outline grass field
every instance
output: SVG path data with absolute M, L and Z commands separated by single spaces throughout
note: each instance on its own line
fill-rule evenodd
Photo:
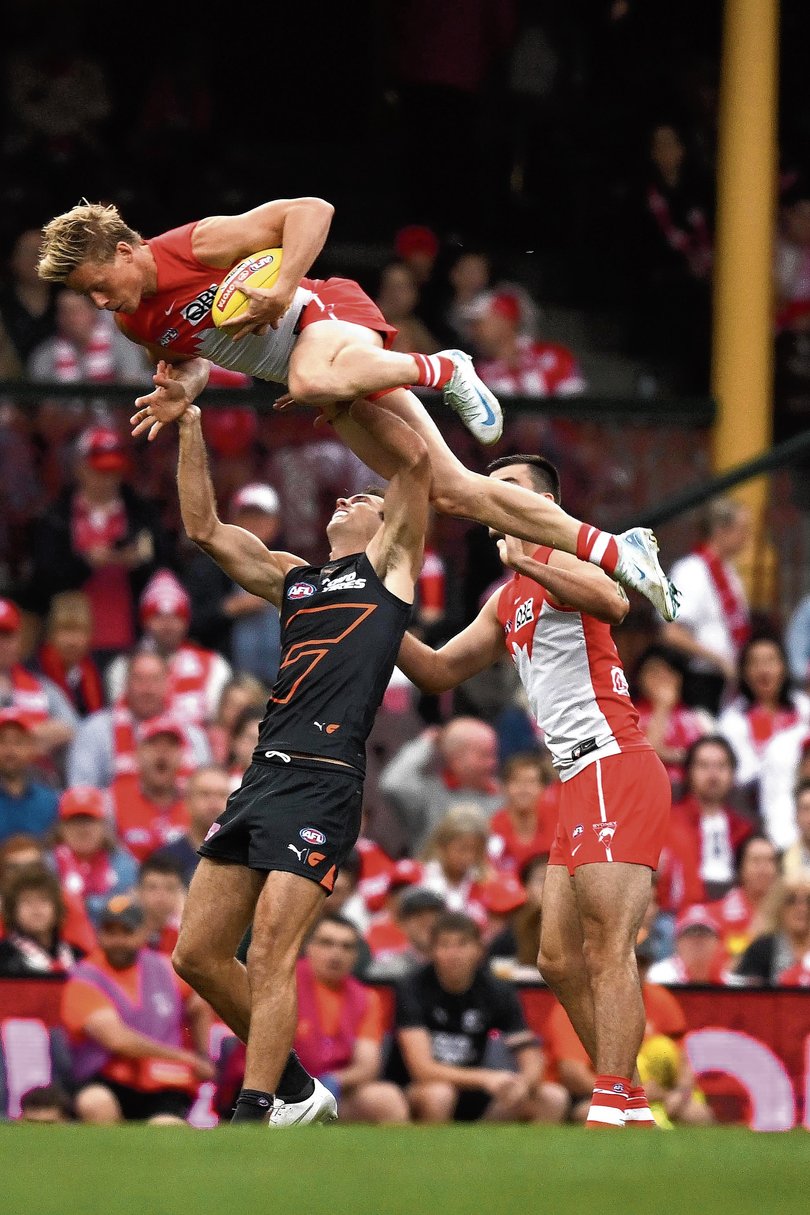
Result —
M 0 1214 L 7 1215 L 256 1215 L 271 1211 L 287 1215 L 524 1215 L 535 1212 L 613 1215 L 679 1215 L 684 1211 L 700 1215 L 789 1215 L 810 1210 L 810 1136 L 805 1130 L 770 1136 L 733 1128 L 694 1131 L 598 1133 L 571 1128 L 472 1127 L 374 1129 L 357 1127 L 311 1128 L 278 1133 L 252 1127 L 201 1131 L 133 1126 L 117 1129 L 7 1125 L 0 1127 Z

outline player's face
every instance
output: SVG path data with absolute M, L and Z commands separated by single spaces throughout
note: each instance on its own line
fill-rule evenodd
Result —
M 141 274 L 135 261 L 133 247 L 124 242 L 119 242 L 113 259 L 104 262 L 88 261 L 77 267 L 65 280 L 66 286 L 91 300 L 96 309 L 134 313 L 140 303 L 144 286 Z
M 362 547 L 368 544 L 382 523 L 383 499 L 377 495 L 361 493 L 347 497 L 339 497 L 336 502 L 333 514 L 327 526 L 327 535 L 332 545 L 339 541 L 344 544 L 351 538 Z

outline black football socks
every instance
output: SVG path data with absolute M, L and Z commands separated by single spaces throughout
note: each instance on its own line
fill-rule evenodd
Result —
M 249 1089 L 242 1089 L 239 1094 L 231 1121 L 231 1124 L 252 1122 L 257 1123 L 267 1123 L 273 1104 L 273 1094 L 261 1091 Z
M 293 1104 L 307 1099 L 313 1094 L 315 1087 L 313 1078 L 302 1065 L 295 1051 L 291 1050 L 276 1089 L 276 1095 L 286 1103 Z

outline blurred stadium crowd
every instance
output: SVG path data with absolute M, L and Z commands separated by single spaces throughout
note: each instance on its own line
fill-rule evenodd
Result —
M 25 1094 L 24 1117 L 111 1120 L 116 1108 L 75 1079 L 101 1076 L 127 1117 L 186 1118 L 203 1081 L 211 1120 L 227 1116 L 240 1083 L 241 1048 L 165 965 L 149 973 L 167 1008 L 136 1034 L 162 1046 L 156 1056 L 115 1028 L 133 993 L 112 961 L 119 950 L 169 959 L 198 847 L 248 763 L 279 660 L 277 611 L 234 585 L 181 534 L 171 438 L 137 451 L 105 386 L 148 387 L 151 367 L 89 303 L 35 278 L 39 224 L 87 191 L 120 203 L 145 235 L 203 214 L 241 210 L 277 193 L 321 193 L 338 204 L 337 245 L 369 244 L 374 273 L 344 264 L 374 295 L 405 351 L 469 348 L 483 377 L 501 397 L 570 397 L 594 389 L 580 352 L 547 330 L 546 299 L 601 308 L 610 294 L 623 321 L 614 339 L 662 392 L 707 392 L 717 28 L 694 3 L 656 21 L 631 0 L 586 4 L 408 3 L 397 40 L 374 3 L 354 64 L 336 66 L 319 40 L 310 68 L 339 102 L 332 114 L 291 81 L 295 107 L 275 155 L 255 155 L 215 102 L 216 60 L 192 31 L 186 60 L 155 67 L 139 82 L 105 39 L 56 9 L 34 34 L 29 5 L 14 5 L 16 36 L 4 65 L 1 236 L 8 256 L 0 289 L 0 379 L 44 385 L 36 403 L 5 390 L 0 408 L 0 977 L 66 976 L 50 1083 Z M 550 1122 L 583 1117 L 594 1076 L 564 1014 L 551 1013 L 541 1042 L 529 1032 L 511 981 L 535 980 L 542 889 L 560 788 L 509 659 L 443 697 L 426 697 L 396 673 L 371 735 L 363 833 L 299 962 L 299 1055 L 339 1095 L 343 1119 L 382 1122 L 481 1117 L 485 1108 L 406 1070 L 397 1036 L 419 1026 L 444 1039 L 444 1064 L 471 1069 L 499 1117 Z M 747 511 L 724 497 L 708 503 L 699 540 L 679 553 L 671 571 L 685 604 L 674 625 L 649 620 L 615 635 L 644 729 L 671 775 L 675 811 L 637 953 L 645 981 L 649 1036 L 640 1060 L 662 1124 L 712 1118 L 678 1043 L 684 1032 L 678 985 L 810 987 L 810 596 L 774 618 L 752 611 L 735 563 L 751 537 Z M 369 472 L 334 440 L 313 437 L 308 420 L 266 416 L 238 402 L 249 381 L 221 372 L 224 403 L 202 411 L 221 512 L 268 544 L 323 560 L 322 517 L 336 494 L 363 488 Z M 774 337 L 795 380 L 810 318 L 810 188 L 795 150 L 809 121 L 788 54 Z M 469 620 L 505 575 L 484 536 L 440 527 L 430 537 L 412 627 L 436 646 Z M 572 450 L 577 436 L 563 416 L 510 415 L 502 452 L 540 449 L 560 461 L 570 509 L 593 470 Z M 390 139 L 397 152 L 366 199 L 347 189 L 345 162 Z M 49 398 L 48 384 L 97 383 L 99 397 Z M 96 988 L 69 975 L 86 957 L 103 977 Z M 535 236 L 544 275 L 515 256 Z M 506 142 L 492 117 L 499 104 L 508 116 Z M 351 129 L 334 163 L 331 135 Z M 481 460 L 454 431 L 461 459 Z M 413 53 L 414 38 L 430 25 L 436 34 Z M 463 9 L 470 39 L 452 36 Z M 781 430 L 803 425 L 799 406 Z M 371 61 L 375 96 L 364 93 Z

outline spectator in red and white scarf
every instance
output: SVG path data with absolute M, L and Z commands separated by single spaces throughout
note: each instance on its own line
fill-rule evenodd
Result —
M 749 639 L 743 646 L 738 659 L 738 696 L 719 716 L 718 729 L 728 740 L 734 749 L 738 761 L 737 780 L 740 786 L 756 784 L 757 805 L 762 758 L 767 745 L 775 736 L 801 723 L 807 726 L 810 721 L 810 696 L 792 687 L 785 651 L 780 639 L 770 636 L 759 636 Z
M 703 522 L 704 539 L 691 551 L 674 563 L 669 576 L 681 593 L 681 607 L 677 621 L 665 624 L 662 629 L 663 640 L 686 656 L 688 663 L 685 696 L 687 703 L 702 706 L 716 717 L 734 687 L 739 654 L 750 636 L 750 611 L 746 592 L 734 563 L 751 539 L 752 519 L 747 506 L 723 496 L 709 502 Z
M 92 921 L 96 923 L 108 898 L 114 895 L 127 893 L 134 888 L 138 875 L 138 864 L 133 855 L 119 845 L 110 818 L 104 793 L 98 789 L 80 786 L 65 791 L 60 797 L 55 840 L 51 858 L 64 890 L 82 898 Z
M 97 310 L 91 300 L 65 288 L 56 295 L 56 333 L 33 349 L 27 360 L 27 375 L 32 381 L 65 383 L 82 382 L 115 383 L 148 386 L 151 368 L 145 360 L 143 351 L 128 341 L 118 330 L 110 313 Z
M 554 396 L 569 396 L 583 392 L 586 386 L 583 374 L 573 353 L 560 344 L 540 340 L 521 332 L 523 319 L 522 301 L 516 293 L 506 288 L 482 294 L 468 308 L 468 318 L 473 344 L 478 355 L 476 366 L 479 375 L 497 395 Z
M 88 597 L 82 591 L 64 591 L 54 596 L 47 618 L 45 636 L 37 654 L 36 663 L 37 669 L 60 688 L 82 719 L 105 706 L 106 699 L 100 671 L 91 654 L 93 627 L 92 611 Z
M 0 941 L 0 976 L 7 977 L 68 973 L 81 955 L 62 938 L 61 930 L 65 917 L 65 909 L 57 877 L 45 867 L 35 865 L 20 870 L 11 877 L 3 889 L 4 936 Z

